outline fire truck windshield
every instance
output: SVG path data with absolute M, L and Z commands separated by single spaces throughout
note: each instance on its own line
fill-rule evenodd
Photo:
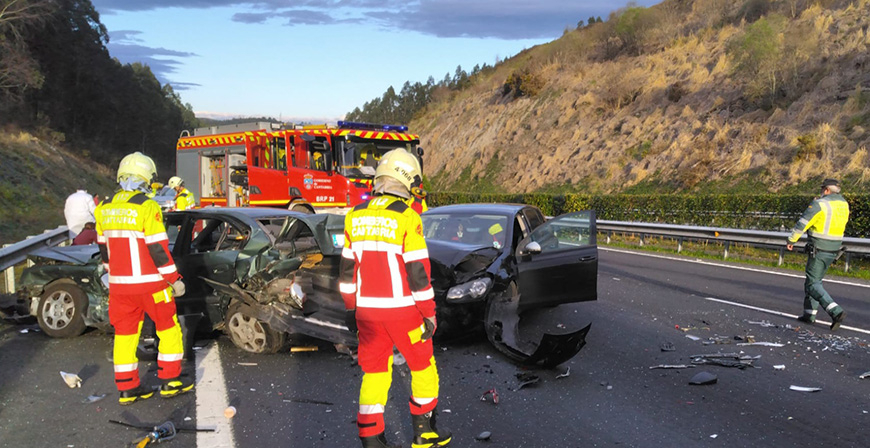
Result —
M 361 178 L 373 178 L 378 164 L 382 155 L 389 151 L 398 148 L 403 148 L 410 151 L 411 149 L 407 142 L 400 141 L 378 140 L 364 140 L 351 143 L 347 142 L 342 142 L 340 154 L 342 158 L 340 165 L 340 173 L 346 177 Z

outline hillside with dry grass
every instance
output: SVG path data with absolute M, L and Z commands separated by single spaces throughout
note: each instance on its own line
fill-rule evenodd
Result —
M 870 0 L 844 1 L 668 1 L 651 8 L 629 8 L 615 13 L 606 21 L 567 31 L 560 39 L 527 50 L 496 65 L 494 70 L 476 75 L 467 89 L 443 93 L 410 123 L 422 137 L 427 150 L 425 171 L 433 191 L 658 193 L 663 192 L 814 192 L 820 179 L 833 176 L 843 179 L 847 191 L 867 191 L 870 179 L 870 52 Z
M 12 129 L 0 130 L 0 244 L 13 243 L 33 234 L 65 224 L 63 213 L 66 197 L 81 187 L 92 193 L 107 196 L 115 190 L 114 174 L 110 169 L 91 160 L 91 153 L 72 153 L 50 135 L 40 137 L 28 132 Z

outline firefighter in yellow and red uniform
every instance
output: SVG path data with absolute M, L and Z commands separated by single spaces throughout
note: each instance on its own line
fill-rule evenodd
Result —
M 141 385 L 138 370 L 137 348 L 145 312 L 154 321 L 159 339 L 158 354 L 158 376 L 162 381 L 159 391 L 161 397 L 168 398 L 193 390 L 193 382 L 181 377 L 181 364 L 183 356 L 182 332 L 177 317 L 174 296 L 184 295 L 184 286 L 168 248 L 168 240 L 159 204 L 147 197 L 149 185 L 156 176 L 156 166 L 151 158 L 137 152 L 123 158 L 119 166 L 117 178 L 121 188 L 112 198 L 103 202 L 95 211 L 96 227 L 102 260 L 109 277 L 109 319 L 115 330 L 113 358 L 115 382 L 120 394 L 119 404 L 125 405 L 153 396 L 154 389 Z
M 414 157 L 401 148 L 385 154 L 376 170 L 373 199 L 354 208 L 345 218 L 345 240 L 340 269 L 340 289 L 348 311 L 347 324 L 352 331 L 357 330 L 359 338 L 358 361 L 364 373 L 359 397 L 358 428 L 363 448 L 388 447 L 385 436 L 384 410 L 392 379 L 393 347 L 397 348 L 405 358 L 412 374 L 410 406 L 414 428 L 413 448 L 445 446 L 452 440 L 449 432 L 436 430 L 435 411 L 438 399 L 439 381 L 431 339 L 436 327 L 434 294 L 430 282 L 430 264 L 420 216 L 405 202 L 411 199 L 410 190 L 415 177 L 419 177 L 419 165 Z

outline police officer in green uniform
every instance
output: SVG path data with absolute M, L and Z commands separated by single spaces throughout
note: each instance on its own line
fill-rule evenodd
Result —
M 838 256 L 841 246 L 845 228 L 849 217 L 849 205 L 840 193 L 839 181 L 832 179 L 824 179 L 822 186 L 822 196 L 814 200 L 795 225 L 787 243 L 787 248 L 790 252 L 804 232 L 808 233 L 809 240 L 807 247 L 808 258 L 806 268 L 804 311 L 798 320 L 807 323 L 814 323 L 819 303 L 830 315 L 833 322 L 830 327 L 832 331 L 838 329 L 846 314 L 844 310 L 836 303 L 822 285 L 822 280 L 828 268 Z

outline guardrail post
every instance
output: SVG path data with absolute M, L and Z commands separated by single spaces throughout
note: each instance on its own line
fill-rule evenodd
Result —
M 609 244 L 611 243 L 611 236 L 612 232 L 608 231 L 607 233 L 606 231 L 606 243 Z
M 724 241 L 724 248 L 723 259 L 727 259 L 729 255 L 730 242 L 726 241 L 725 243 Z
M 14 282 L 15 284 L 14 271 L 14 266 L 7 268 L 4 272 L 4 283 L 5 287 L 4 292 L 8 294 L 15 292 L 15 287 Z M 7 247 L 11 244 L 4 244 L 3 247 Z
M 847 252 L 845 255 L 845 262 L 844 271 L 849 273 L 850 265 L 851 254 Z
M 677 252 L 680 253 L 681 253 L 682 250 L 683 238 L 678 238 L 678 245 Z
M 776 265 L 780 266 L 783 264 L 784 260 L 784 248 L 780 248 L 778 252 L 778 264 Z
M 640 237 L 639 244 L 641 247 L 644 246 L 644 236 L 646 236 L 642 233 L 640 233 Z

